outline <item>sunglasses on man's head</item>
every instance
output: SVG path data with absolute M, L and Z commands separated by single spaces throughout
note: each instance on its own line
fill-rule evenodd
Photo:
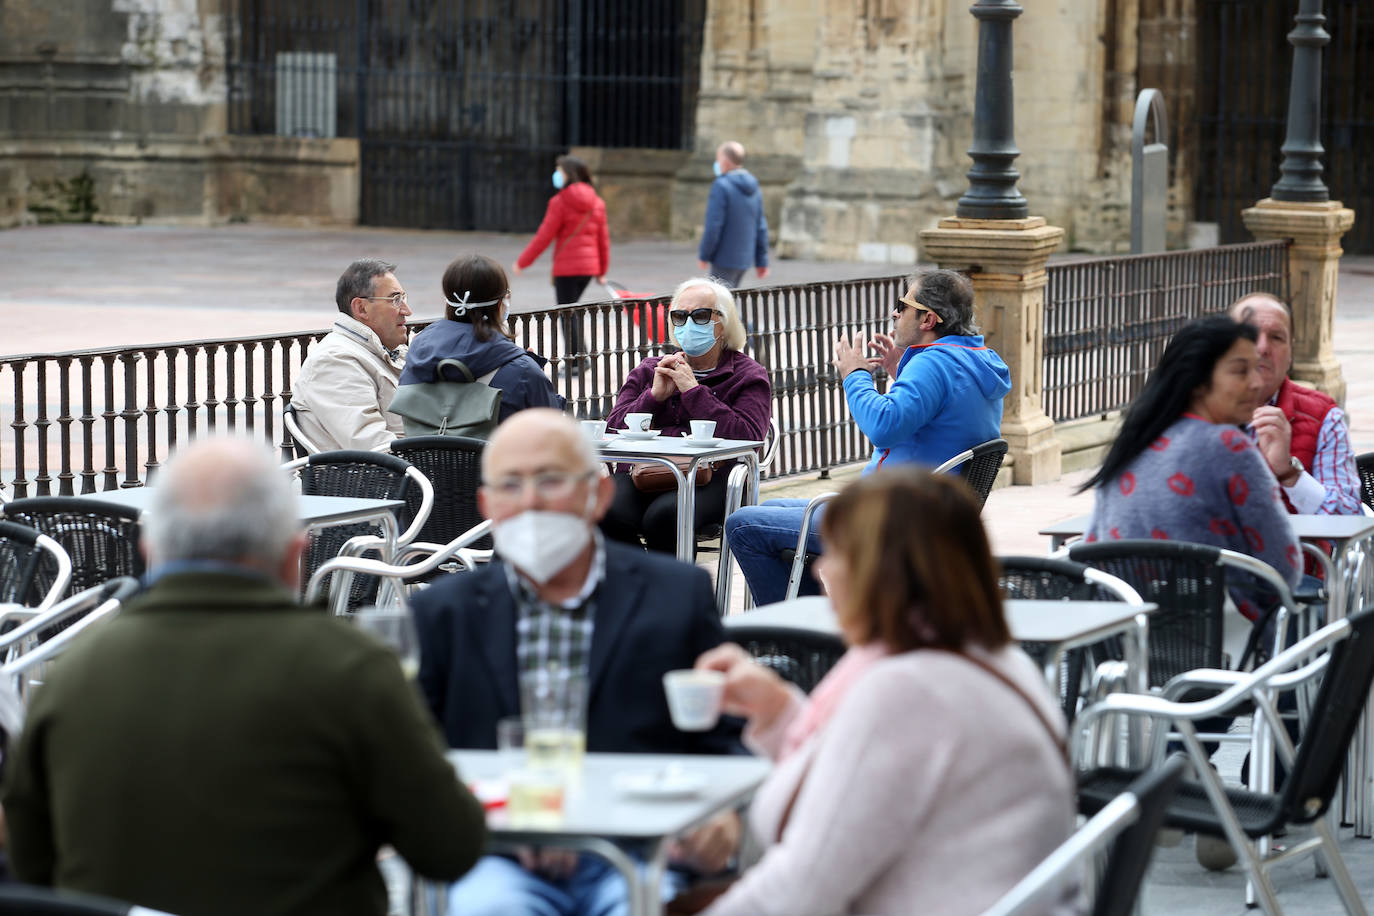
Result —
M 681 327 L 685 325 L 689 317 L 696 325 L 707 325 L 711 323 L 718 312 L 710 307 L 701 307 L 688 312 L 684 310 L 674 310 L 669 313 L 672 323 L 676 327 Z

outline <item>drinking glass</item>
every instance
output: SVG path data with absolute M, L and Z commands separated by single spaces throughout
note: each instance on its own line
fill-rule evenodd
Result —
M 527 760 L 530 768 L 562 770 L 573 781 L 580 777 L 585 749 L 586 677 L 555 662 L 543 667 L 521 674 L 520 684 Z
M 374 606 L 364 606 L 350 615 L 354 626 L 370 635 L 394 651 L 405 676 L 409 679 L 414 679 L 418 673 L 420 658 L 418 639 L 413 620 L 408 609 L 395 606 L 382 607 Z

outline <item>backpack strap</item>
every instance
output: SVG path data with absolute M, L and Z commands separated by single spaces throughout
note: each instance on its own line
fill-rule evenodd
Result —
M 454 367 L 460 372 L 463 377 L 462 381 L 470 383 L 475 380 L 473 375 L 465 363 L 460 360 L 453 358 L 447 358 L 440 361 L 437 365 L 435 371 L 435 375 L 436 381 L 445 381 L 443 373 L 446 367 Z

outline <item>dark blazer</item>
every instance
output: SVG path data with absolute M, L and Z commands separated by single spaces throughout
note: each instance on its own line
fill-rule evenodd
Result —
M 597 592 L 589 670 L 587 750 L 604 752 L 739 753 L 738 721 L 725 720 L 711 733 L 679 732 L 671 723 L 662 684 L 665 671 L 691 667 L 700 653 L 725 641 L 707 572 L 676 560 L 606 541 L 606 577 Z M 451 746 L 459 748 L 494 748 L 497 720 L 520 713 L 516 653 L 515 608 L 503 563 L 496 561 L 478 570 L 453 574 L 420 593 L 412 600 L 422 653 L 419 683 Z
M 447 881 L 462 875 L 479 857 L 485 837 L 483 808 L 455 778 L 433 722 L 386 649 L 338 619 L 296 606 L 293 594 L 267 580 L 223 573 L 187 572 L 162 577 L 112 621 L 76 640 L 35 695 L 19 746 L 10 761 L 4 803 L 15 873 L 24 881 L 109 896 L 186 916 L 367 916 L 386 913 L 388 899 L 375 861 L 379 846 L 390 842 L 419 873 Z

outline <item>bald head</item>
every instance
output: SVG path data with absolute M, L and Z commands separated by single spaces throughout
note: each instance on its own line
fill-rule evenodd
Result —
M 213 436 L 194 440 L 171 458 L 156 481 L 152 508 L 144 527 L 144 546 L 153 565 L 182 560 L 210 560 L 245 566 L 275 575 L 298 530 L 295 495 L 288 479 L 264 444 L 243 437 Z
M 1262 399 L 1267 402 L 1277 391 L 1289 373 L 1292 363 L 1292 317 L 1287 305 L 1270 293 L 1257 292 L 1243 296 L 1232 305 L 1229 313 L 1234 320 L 1252 325 L 1259 331 L 1256 345 L 1259 361 L 1259 372 L 1264 384 Z
M 716 160 L 719 165 L 721 174 L 742 166 L 745 155 L 745 151 L 742 145 L 736 141 L 727 141 L 718 147 L 716 153 Z
M 560 411 L 547 408 L 534 408 L 517 412 L 499 425 L 482 454 L 482 471 L 484 480 L 489 480 L 494 472 L 509 461 L 513 456 L 522 454 L 556 458 L 570 470 L 594 470 L 598 467 L 596 453 L 576 422 Z

